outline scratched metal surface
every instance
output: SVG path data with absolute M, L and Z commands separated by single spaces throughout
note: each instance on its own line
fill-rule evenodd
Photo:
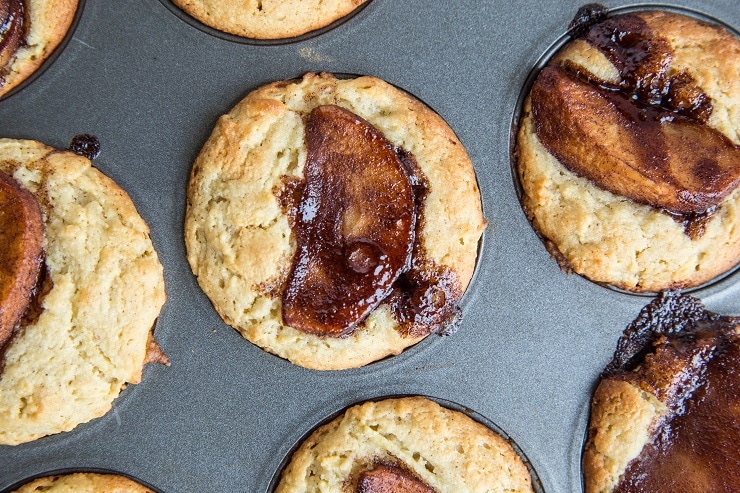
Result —
M 68 432 L 15 447 L 0 447 L 0 491 L 36 475 L 58 470 L 111 470 L 129 475 L 163 492 L 267 492 L 276 471 L 294 444 L 320 421 L 353 403 L 390 394 L 424 394 L 471 409 L 506 432 L 530 460 L 547 493 L 581 491 L 579 462 L 589 399 L 598 372 L 611 357 L 618 335 L 650 298 L 611 291 L 576 276 L 565 276 L 551 259 L 521 212 L 510 170 L 509 137 L 518 97 L 531 69 L 560 37 L 581 1 L 550 0 L 507 2 L 460 0 L 450 7 L 444 2 L 375 0 L 354 18 L 320 35 L 285 44 L 255 45 L 217 37 L 184 21 L 165 0 L 87 0 L 73 37 L 52 65 L 26 88 L 0 102 L 0 136 L 35 139 L 64 148 L 76 133 L 97 134 L 103 149 L 94 164 L 124 187 L 151 228 L 153 241 L 164 265 L 168 299 L 157 325 L 156 338 L 173 362 L 170 367 L 148 365 L 141 384 L 127 388 L 107 415 Z M 477 274 L 464 300 L 464 320 L 459 332 L 447 338 L 432 337 L 399 356 L 361 369 L 325 373 L 298 368 L 253 346 L 221 321 L 191 275 L 182 238 L 186 181 L 193 160 L 217 119 L 251 90 L 268 81 L 299 76 L 309 70 L 376 75 L 416 95 L 444 117 L 465 144 L 477 169 L 488 226 L 482 245 Z M 714 311 L 740 315 L 740 274 L 695 292 Z M 696 0 L 675 2 L 740 28 L 740 13 L 735 0 Z M 624 6 L 624 1 L 607 1 L 609 7 Z

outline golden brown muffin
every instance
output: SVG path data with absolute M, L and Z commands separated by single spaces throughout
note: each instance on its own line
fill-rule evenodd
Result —
M 341 80 L 327 74 L 309 74 L 298 80 L 276 82 L 252 92 L 228 114 L 221 117 L 193 166 L 188 195 L 185 230 L 188 259 L 198 281 L 223 319 L 255 344 L 301 366 L 320 369 L 354 368 L 402 351 L 433 332 L 445 332 L 456 317 L 458 303 L 474 272 L 479 239 L 486 224 L 472 164 L 462 144 L 442 119 L 423 104 L 389 84 L 371 77 Z M 388 236 L 405 244 L 392 250 L 406 256 L 405 263 L 385 262 L 390 251 Z M 374 179 L 389 179 L 377 170 L 395 168 L 394 182 L 380 188 Z M 333 156 L 346 151 L 345 159 L 328 159 L 319 149 L 325 145 Z M 369 158 L 363 153 L 370 146 L 382 154 L 383 159 Z M 368 280 L 374 274 L 395 276 L 396 281 Z M 300 310 L 299 298 L 312 305 L 309 315 Z M 287 317 L 300 322 L 286 323 L 285 299 L 293 310 Z M 398 213 L 391 222 L 377 210 Z M 357 170 L 338 172 L 347 161 Z M 395 200 L 405 200 L 405 207 L 395 207 Z M 415 195 L 409 199 L 409 184 Z M 410 221 L 404 210 L 415 216 Z M 340 256 L 331 260 L 332 251 Z
M 17 489 L 13 493 L 32 493 L 36 492 L 65 493 L 154 493 L 154 491 L 132 480 L 122 476 L 113 474 L 87 473 L 85 472 L 39 478 L 28 483 Z
M 592 401 L 588 436 L 583 455 L 583 469 L 586 493 L 681 492 L 734 491 L 740 482 L 740 455 L 737 448 L 740 418 L 740 318 L 719 316 L 707 311 L 697 299 L 667 291 L 644 308 L 620 340 L 615 358 L 603 374 Z
M 0 30 L 0 97 L 19 85 L 38 69 L 41 65 L 54 51 L 63 40 L 73 21 L 78 5 L 78 0 L 0 0 L 0 25 L 7 28 Z
M 369 0 L 252 0 L 246 1 L 238 0 L 173 0 L 175 4 L 200 22 L 221 31 L 254 39 L 277 39 L 295 37 L 324 27 L 349 14 Z
M 496 493 L 532 492 L 531 477 L 525 465 L 509 443 L 496 433 L 460 412 L 451 410 L 423 397 L 405 397 L 365 403 L 350 408 L 338 417 L 314 431 L 294 453 L 281 477 L 275 493 L 318 491 L 337 493 L 378 493 L 392 491 L 427 493 L 485 492 Z
M 165 300 L 163 270 L 149 237 L 149 230 L 126 193 L 110 179 L 91 166 L 90 160 L 69 151 L 60 151 L 35 141 L 0 139 L 0 171 L 10 176 L 36 198 L 44 220 L 43 265 L 31 304 L 5 349 L 0 384 L 0 444 L 16 444 L 68 430 L 106 413 L 126 384 L 140 382 L 144 364 L 157 354 L 152 338 L 153 325 Z
M 740 122 L 740 41 L 724 28 L 672 12 L 643 11 L 611 17 L 584 29 L 549 62 L 539 75 L 525 103 L 517 137 L 517 170 L 522 189 L 522 204 L 532 224 L 563 268 L 596 281 L 639 293 L 702 285 L 733 268 L 740 259 Z

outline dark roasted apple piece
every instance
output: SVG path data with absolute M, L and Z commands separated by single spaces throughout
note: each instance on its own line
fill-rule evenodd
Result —
M 13 330 L 27 309 L 32 292 L 36 284 L 41 264 L 43 232 L 43 221 L 39 205 L 34 196 L 11 177 L 0 171 L 0 348 L 11 337 Z
M 282 314 L 285 324 L 309 333 L 337 337 L 349 334 L 389 293 L 395 280 L 409 267 L 415 233 L 416 216 L 413 190 L 408 170 L 397 154 L 396 148 L 371 124 L 349 111 L 333 105 L 317 107 L 308 116 L 305 133 L 307 153 L 304 175 L 305 180 L 295 223 L 297 249 L 283 295 Z
M 626 493 L 635 491 L 696 493 L 705 492 L 736 491 L 740 480 L 740 457 L 738 453 L 738 441 L 740 437 L 740 389 L 738 377 L 740 366 L 740 343 L 736 335 L 727 339 L 700 333 L 692 343 L 674 340 L 658 343 L 653 358 L 674 363 L 662 373 L 649 367 L 658 376 L 651 376 L 647 385 L 638 380 L 642 387 L 659 384 L 655 396 L 667 404 L 670 410 L 660 430 L 634 460 L 630 462 L 621 477 L 615 493 Z
M 662 293 L 641 310 L 640 314 L 624 331 L 613 359 L 602 374 L 602 379 L 593 401 L 622 400 L 621 396 L 610 393 L 614 382 L 624 382 L 658 399 L 667 409 L 651 424 L 649 438 L 638 455 L 628 463 L 612 491 L 616 493 L 647 492 L 655 493 L 672 492 L 692 493 L 736 491 L 740 480 L 740 458 L 737 445 L 740 435 L 740 317 L 722 316 L 709 311 L 700 300 L 672 290 Z M 591 425 L 585 455 L 591 464 L 603 463 L 603 457 L 593 461 L 599 453 L 594 443 L 599 426 L 613 426 L 612 417 Z M 606 434 L 616 437 L 621 432 L 616 425 Z M 631 409 L 636 414 L 632 404 L 624 403 L 622 409 Z
M 357 493 L 434 493 L 434 490 L 425 484 L 413 475 L 399 467 L 382 464 L 370 470 L 363 471 L 360 475 L 357 487 Z
M 17 48 L 23 41 L 23 37 L 24 31 L 23 27 L 24 17 L 24 9 L 22 0 L 0 0 L 0 68 L 5 66 L 10 60 Z M 2 79 L 0 79 L 0 86 L 2 83 Z
M 693 119 L 655 105 L 646 105 L 624 93 L 581 80 L 577 75 L 559 67 L 548 67 L 542 71 L 531 92 L 532 109 L 538 137 L 549 152 L 571 171 L 592 181 L 604 189 L 639 202 L 680 214 L 700 213 L 718 204 L 740 184 L 740 149 L 717 131 Z

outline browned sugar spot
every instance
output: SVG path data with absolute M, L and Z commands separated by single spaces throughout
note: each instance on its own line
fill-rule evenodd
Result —
M 95 135 L 89 134 L 79 134 L 74 136 L 70 143 L 69 149 L 76 154 L 87 158 L 92 161 L 94 159 L 99 155 L 101 148 L 99 139 Z

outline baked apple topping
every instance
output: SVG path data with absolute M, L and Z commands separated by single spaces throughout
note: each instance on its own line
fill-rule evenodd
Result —
M 0 349 L 10 339 L 14 330 L 27 310 L 42 266 L 43 220 L 39 205 L 34 196 L 10 176 L 0 171 Z
M 23 44 L 25 35 L 24 16 L 24 4 L 23 0 L 0 0 L 0 85 L 2 85 L 4 78 L 4 73 L 3 68 L 8 64 L 18 47 Z
M 356 491 L 358 493 L 434 493 L 434 490 L 411 473 L 397 466 L 381 464 L 372 469 L 366 470 L 360 473 L 359 479 Z
M 305 132 L 307 152 L 303 183 L 286 180 L 284 189 L 276 193 L 290 217 L 297 241 L 297 250 L 282 296 L 282 316 L 287 325 L 312 334 L 334 337 L 348 336 L 381 303 L 386 299 L 403 335 L 418 336 L 441 330 L 457 315 L 456 306 L 462 295 L 457 278 L 449 269 L 439 267 L 425 257 L 420 239 L 426 183 L 412 156 L 394 145 L 375 127 L 350 111 L 334 105 L 325 105 L 312 110 L 307 119 Z
M 682 492 L 733 491 L 740 482 L 740 459 L 737 446 L 740 432 L 740 317 L 721 316 L 707 310 L 699 300 L 670 290 L 662 294 L 642 310 L 638 318 L 628 327 L 620 340 L 613 360 L 602 375 L 602 379 L 625 381 L 661 402 L 667 410 L 650 428 L 651 438 L 643 447 L 639 455 L 629 462 L 613 492 L 618 493 L 641 492 Z
M 683 217 L 701 216 L 714 208 L 740 185 L 740 148 L 721 133 L 706 124 L 712 112 L 712 101 L 686 72 L 677 72 L 671 67 L 672 51 L 669 42 L 651 29 L 643 19 L 635 15 L 627 14 L 607 19 L 590 27 L 581 38 L 605 55 L 619 73 L 619 81 L 601 80 L 581 66 L 567 59 L 542 71 L 535 83 L 531 93 L 532 110 L 539 139 L 552 155 L 571 171 L 590 180 L 602 189 Z
M 409 265 L 414 241 L 416 217 L 414 194 L 407 170 L 391 143 L 371 125 L 352 113 L 337 106 L 321 106 L 311 111 L 306 124 L 307 158 L 305 168 L 305 177 L 295 229 L 298 243 L 298 248 L 283 296 L 283 316 L 286 324 L 304 331 L 322 335 L 341 336 L 347 333 L 389 294 L 394 282 Z

